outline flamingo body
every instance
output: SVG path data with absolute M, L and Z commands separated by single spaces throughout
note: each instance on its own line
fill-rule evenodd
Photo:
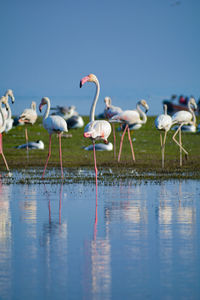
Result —
M 66 122 L 62 117 L 57 115 L 53 115 L 49 116 L 50 106 L 50 100 L 48 97 L 44 97 L 44 99 L 43 97 L 39 106 L 39 110 L 41 111 L 43 106 L 46 105 L 47 105 L 46 111 L 45 112 L 43 116 L 43 124 L 44 128 L 48 131 L 49 135 L 49 151 L 44 169 L 43 173 L 42 178 L 44 178 L 45 171 L 50 157 L 51 155 L 51 137 L 53 133 L 58 133 L 59 139 L 59 153 L 60 157 L 61 175 L 63 179 L 62 157 L 61 142 L 61 134 L 68 131 Z
M 33 100 L 30 108 L 26 108 L 22 113 L 19 118 L 19 122 L 24 123 L 31 124 L 33 125 L 36 121 L 37 119 L 36 104 Z

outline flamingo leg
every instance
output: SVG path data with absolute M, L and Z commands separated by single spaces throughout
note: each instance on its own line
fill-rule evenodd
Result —
M 179 137 L 180 151 L 180 166 L 182 166 L 182 148 L 181 150 L 182 144 L 181 131 L 180 129 L 179 133 Z
M 59 155 L 60 159 L 61 173 L 61 177 L 64 178 L 63 173 L 62 161 L 62 157 L 61 142 L 61 133 L 59 133 L 58 137 L 59 135 Z
M 42 178 L 43 180 L 44 178 L 44 177 L 46 169 L 49 159 L 51 155 L 51 133 L 49 136 L 49 150 L 46 162 L 43 173 Z
M 185 152 L 186 156 L 188 156 L 188 152 L 183 148 L 182 144 L 181 144 L 175 139 L 176 135 L 180 132 L 178 131 L 181 131 L 181 127 L 186 124 L 184 123 L 182 123 L 179 127 L 175 133 L 172 138 L 179 147 Z
M 162 158 L 162 168 L 164 168 L 164 161 L 165 149 L 165 145 L 166 141 L 167 131 L 165 131 L 164 136 L 163 143 L 161 143 Z
M 128 127 L 128 136 L 131 148 L 132 156 L 134 163 L 135 161 L 135 156 L 132 143 L 131 138 L 129 126 Z
M 93 146 L 94 160 L 95 171 L 96 185 L 96 195 L 97 193 L 97 172 L 98 172 L 96 163 L 96 159 L 95 146 L 95 141 L 93 141 Z
M 1 154 L 5 164 L 6 168 L 8 172 L 10 171 L 5 157 L 3 151 L 3 146 L 2 137 L 2 133 L 0 133 L 0 154 Z
M 27 160 L 29 157 L 29 153 L 28 150 L 29 152 L 28 143 L 28 134 L 27 127 L 25 127 L 25 134 L 26 144 L 27 156 Z
M 114 147 L 114 158 L 116 158 L 116 138 L 115 129 L 115 125 L 116 124 L 112 123 L 113 133 Z
M 120 161 L 121 151 L 122 151 L 122 147 L 124 136 L 126 132 L 128 125 L 127 123 L 124 130 L 124 131 L 121 137 L 120 146 L 118 157 L 118 163 Z

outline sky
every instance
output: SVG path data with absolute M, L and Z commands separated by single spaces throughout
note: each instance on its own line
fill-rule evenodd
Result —
M 0 53 L 0 91 L 2 96 L 8 88 L 13 89 L 16 100 L 12 108 L 13 114 L 19 114 L 25 107 L 29 107 L 32 100 L 36 100 L 38 106 L 42 97 L 49 96 L 52 106 L 59 105 L 67 106 L 75 104 L 80 114 L 89 114 L 90 108 L 95 92 L 95 85 L 89 82 L 80 89 L 79 84 L 81 78 L 91 73 L 95 74 L 99 80 L 101 88 L 99 100 L 96 109 L 96 114 L 104 110 L 104 96 L 111 96 L 113 105 L 120 106 L 124 109 L 134 109 L 139 99 L 146 99 L 150 107 L 149 114 L 154 115 L 162 111 L 162 99 L 170 98 L 172 94 L 200 97 L 199 73 L 200 69 L 200 41 L 199 37 L 200 27 L 200 0 L 83 0 L 0 0 L 0 36 L 1 40 Z

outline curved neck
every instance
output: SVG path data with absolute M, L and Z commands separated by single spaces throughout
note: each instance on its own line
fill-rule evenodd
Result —
M 48 99 L 46 105 L 47 105 L 46 110 L 43 116 L 43 119 L 46 119 L 48 117 L 50 109 L 50 102 Z
M 8 112 L 7 119 L 11 119 L 11 110 L 9 104 L 7 103 L 6 107 Z
M 189 101 L 188 106 L 189 110 L 192 115 L 192 121 L 191 119 L 192 124 L 196 125 L 196 117 L 194 111 L 191 106 L 191 104 Z
M 2 129 L 4 129 L 5 123 L 5 119 L 2 109 L 2 104 L 0 101 L 0 114 L 2 118 L 2 123 L 0 127 L 0 131 L 0 133 L 4 130 L 1 130 Z
M 98 81 L 95 81 L 96 87 L 96 92 L 93 102 L 90 112 L 90 121 L 94 121 L 95 119 L 95 110 L 97 101 L 99 96 L 100 90 L 100 86 Z
M 139 113 L 141 118 L 142 118 L 140 123 L 143 124 L 145 124 L 147 120 L 147 116 L 146 115 L 142 110 L 140 107 L 141 103 L 139 101 L 137 104 L 137 110 Z

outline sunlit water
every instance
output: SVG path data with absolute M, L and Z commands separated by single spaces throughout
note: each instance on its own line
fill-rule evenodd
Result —
M 166 181 L 160 184 L 132 181 L 127 182 L 119 181 L 117 185 L 107 186 L 99 184 L 97 198 L 94 184 L 33 184 L 27 185 L 16 184 L 0 184 L 0 299 L 121 299 L 200 299 L 200 188 L 199 181 L 190 180 L 186 181 Z

